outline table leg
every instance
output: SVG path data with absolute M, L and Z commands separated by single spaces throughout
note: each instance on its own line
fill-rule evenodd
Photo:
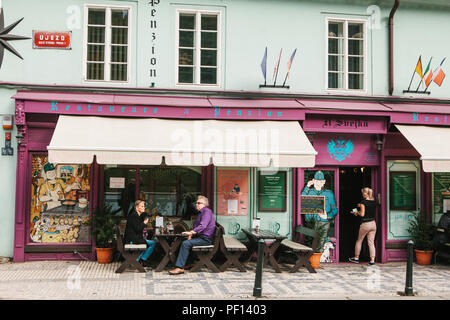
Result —
M 265 260 L 268 259 L 269 264 L 274 268 L 277 273 L 281 273 L 282 272 L 281 269 L 274 256 L 275 253 L 282 241 L 276 240 L 269 246 L 267 246 L 266 245 L 267 249 L 265 256 Z
M 256 252 L 257 248 L 257 242 L 253 237 L 249 236 L 247 237 L 249 241 L 247 255 L 244 255 L 243 259 L 242 257 L 243 262 L 246 262 L 250 261 L 253 255 Z
M 155 270 L 155 272 L 159 272 L 163 270 L 170 260 L 170 247 L 168 243 L 165 238 L 161 238 L 160 237 L 159 242 L 165 253 L 164 257 L 163 258 Z
M 174 264 L 176 263 L 177 255 L 177 251 L 181 243 L 181 239 L 177 238 L 172 242 L 171 246 L 170 244 L 169 253 L 170 261 Z

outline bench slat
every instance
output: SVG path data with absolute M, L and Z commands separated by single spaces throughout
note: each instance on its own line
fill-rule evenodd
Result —
M 147 249 L 147 245 L 145 244 L 125 244 L 124 247 L 125 250 L 145 250 Z
M 231 237 L 225 237 L 223 238 L 225 246 L 228 251 L 234 251 L 232 250 L 241 251 L 247 251 L 247 248 L 242 242 L 235 238 Z
M 289 240 L 286 239 L 281 242 L 281 245 L 283 245 L 295 251 L 312 251 L 312 248 L 309 247 L 299 243 Z
M 214 245 L 206 245 L 204 246 L 193 246 L 192 249 L 194 251 L 211 251 L 214 247 Z

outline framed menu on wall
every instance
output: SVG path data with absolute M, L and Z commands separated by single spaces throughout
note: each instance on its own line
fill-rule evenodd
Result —
M 260 171 L 258 173 L 258 210 L 262 212 L 286 212 L 286 171 L 279 171 L 275 174 L 265 174 Z
M 390 171 L 390 210 L 407 210 L 414 211 L 417 209 L 416 178 L 416 171 Z

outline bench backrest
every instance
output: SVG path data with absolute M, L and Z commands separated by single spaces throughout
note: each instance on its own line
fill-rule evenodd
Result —
M 295 232 L 299 235 L 304 235 L 313 238 L 312 244 L 311 247 L 314 252 L 315 252 L 318 242 L 318 231 L 313 229 L 308 228 L 304 226 L 298 226 L 295 228 Z

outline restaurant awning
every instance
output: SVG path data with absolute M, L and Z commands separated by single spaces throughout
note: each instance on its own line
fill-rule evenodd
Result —
M 126 118 L 60 115 L 48 149 L 50 163 L 92 163 L 94 155 L 99 164 L 160 165 L 164 159 L 165 165 L 204 166 L 211 164 L 218 166 L 267 167 L 314 167 L 316 152 L 297 121 L 239 121 L 217 120 L 182 120 L 147 118 Z
M 423 170 L 426 172 L 450 172 L 450 127 L 425 126 L 415 125 L 398 125 L 397 123 L 396 127 L 419 153 L 420 153 L 422 162 Z

